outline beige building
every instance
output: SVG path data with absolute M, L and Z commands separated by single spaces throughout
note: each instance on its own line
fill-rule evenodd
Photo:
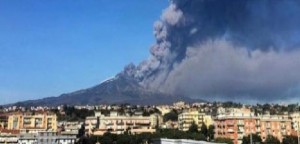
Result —
M 86 117 L 85 122 L 85 130 L 86 134 L 93 134 L 94 130 L 98 127 L 99 127 L 99 117 L 95 116 L 96 117 Z
M 159 106 L 155 107 L 161 112 L 161 115 L 164 115 L 172 111 L 173 110 L 169 107 L 171 106 Z
M 8 120 L 8 130 L 19 130 L 24 133 L 35 133 L 41 131 L 56 131 L 57 129 L 57 118 L 55 114 L 53 114 L 45 112 L 35 112 L 34 114 L 32 113 L 16 113 L 9 115 Z
M 299 128 L 300 118 L 300 113 L 298 112 L 294 112 L 296 113 L 292 113 L 289 115 L 289 119 L 290 118 L 292 122 L 292 126 L 294 131 L 293 130 L 294 135 L 298 135 L 296 134 L 298 130 L 299 132 L 300 126 Z
M 187 131 L 193 122 L 197 125 L 199 130 L 200 130 L 201 127 L 203 123 L 208 127 L 209 125 L 213 125 L 213 120 L 211 116 L 209 115 L 204 114 L 206 113 L 201 113 L 197 110 L 187 110 L 182 113 L 178 115 L 178 126 L 179 130 L 186 131 Z
M 161 124 L 162 120 L 161 116 L 157 114 L 153 114 L 149 116 L 135 115 L 131 116 L 127 115 L 121 115 L 120 113 L 116 112 L 112 112 L 111 111 L 109 115 L 104 115 L 99 112 L 95 112 L 95 117 L 87 117 L 85 123 L 86 132 L 89 134 L 96 135 L 102 135 L 107 132 L 109 131 L 109 132 L 117 134 L 121 134 L 127 131 L 133 134 L 140 133 L 148 132 L 152 133 L 156 131 L 156 127 L 157 127 Z

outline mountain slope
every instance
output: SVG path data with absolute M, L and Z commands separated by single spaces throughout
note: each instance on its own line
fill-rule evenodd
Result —
M 90 88 L 77 91 L 71 93 L 63 94 L 57 97 L 50 97 L 37 100 L 32 100 L 21 102 L 16 103 L 16 105 L 25 106 L 39 106 L 37 105 L 53 106 L 65 104 L 70 105 L 83 105 L 90 104 L 88 105 L 103 104 L 123 103 L 140 104 L 165 104 L 170 103 L 181 100 L 187 101 L 191 101 L 191 99 L 184 97 L 171 95 L 158 92 L 147 89 L 143 87 L 133 78 L 123 73 L 116 75 L 116 77 L 103 82 L 100 84 Z

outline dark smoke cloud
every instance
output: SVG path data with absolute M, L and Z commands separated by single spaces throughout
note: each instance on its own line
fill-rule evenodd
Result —
M 228 100 L 235 98 L 239 100 L 277 100 L 289 98 L 294 98 L 299 94 L 300 74 L 300 1 L 296 0 L 289 0 L 285 1 L 281 0 L 172 0 L 168 8 L 165 9 L 159 21 L 155 22 L 154 27 L 154 35 L 156 39 L 156 43 L 150 49 L 151 57 L 136 67 L 130 66 L 134 69 L 132 75 L 139 80 L 141 84 L 147 87 L 166 92 L 207 99 L 206 97 Z

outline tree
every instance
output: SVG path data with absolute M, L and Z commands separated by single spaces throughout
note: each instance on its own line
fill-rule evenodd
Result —
M 165 114 L 163 117 L 164 122 L 171 120 L 172 121 L 177 121 L 178 119 L 178 113 L 175 111 L 174 110 L 170 111 L 170 112 Z
M 205 141 L 206 141 L 206 136 L 202 135 L 204 134 L 194 133 L 190 133 L 192 134 L 188 134 L 186 138 L 185 136 L 184 139 L 190 139 L 197 140 L 200 141 L 198 140 Z
M 200 132 L 206 137 L 208 137 L 208 130 L 206 125 L 205 124 L 204 122 L 201 126 L 201 131 Z
M 282 144 L 298 144 L 298 140 L 297 136 L 285 136 L 287 137 L 283 138 Z
M 193 121 L 188 130 L 188 132 L 195 133 L 199 132 L 198 131 L 198 127 L 195 123 L 194 121 Z
M 78 140 L 77 144 L 91 144 L 91 139 L 86 136 L 85 135 L 85 126 L 86 125 L 82 124 L 80 129 L 78 131 L 77 138 L 79 138 L 79 142 Z
M 215 139 L 214 138 L 214 129 L 215 129 L 214 125 L 210 125 L 208 129 L 207 136 L 208 134 L 209 140 Z
M 104 133 L 100 140 L 99 140 L 101 144 L 111 144 L 115 143 L 118 139 L 118 135 L 110 133 L 111 132 L 107 132 L 105 133 Z M 126 138 L 122 139 L 125 141 Z
M 266 144 L 280 144 L 280 141 L 275 137 L 271 135 L 268 135 L 265 141 Z
M 79 128 L 77 138 L 80 138 L 84 136 L 85 134 L 85 128 L 84 124 L 82 124 L 80 130 Z
M 130 137 L 132 136 L 125 134 L 121 134 L 123 135 L 118 135 L 117 142 L 116 140 L 117 144 L 129 144 L 130 143 L 132 138 Z
M 142 115 L 145 116 L 150 116 L 150 112 L 149 112 L 145 110 L 144 110 Z
M 76 144 L 92 144 L 91 139 L 87 137 L 83 137 L 79 139 L 80 140 L 75 143 Z
M 233 144 L 233 141 L 229 138 L 216 138 L 215 141 L 215 143 L 220 143 Z
M 254 143 L 258 143 L 256 142 L 262 143 L 262 140 L 260 136 L 256 134 L 252 134 L 252 142 Z M 244 136 L 242 140 L 242 144 L 249 144 L 250 142 L 250 135 L 246 136 Z
M 101 144 L 112 144 L 113 142 L 112 138 L 107 136 L 103 136 L 103 137 L 100 141 Z

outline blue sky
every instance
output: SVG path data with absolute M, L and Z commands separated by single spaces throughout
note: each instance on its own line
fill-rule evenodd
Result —
M 154 43 L 153 30 L 153 24 L 155 20 L 159 19 L 162 11 L 168 4 L 168 0 L 129 0 L 125 1 L 95 0 L 25 0 L 21 1 L 11 0 L 0 0 L 0 7 L 0 97 L 1 99 L 0 104 L 10 103 L 22 100 L 36 99 L 49 96 L 53 96 L 92 86 L 99 83 L 103 80 L 116 74 L 122 70 L 125 65 L 131 62 L 136 64 L 149 56 L 149 47 Z

